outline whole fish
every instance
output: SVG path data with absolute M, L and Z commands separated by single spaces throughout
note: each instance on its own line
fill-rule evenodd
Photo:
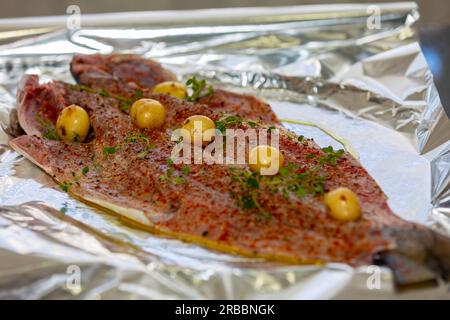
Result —
M 30 75 L 23 78 L 18 89 L 18 111 L 20 124 L 27 134 L 10 140 L 11 147 L 39 166 L 59 183 L 62 189 L 76 197 L 114 211 L 158 233 L 225 252 L 289 263 L 312 263 L 343 262 L 355 266 L 370 264 L 375 260 L 392 268 L 398 285 L 438 279 L 439 275 L 446 278 L 450 269 L 450 239 L 425 227 L 402 220 L 391 211 L 382 190 L 355 158 L 348 154 L 320 148 L 313 140 L 300 137 L 278 125 L 261 121 L 257 110 L 249 110 L 230 121 L 229 111 L 199 103 L 192 103 L 162 94 L 152 94 L 150 90 L 143 90 L 142 95 L 159 101 L 168 110 L 165 126 L 158 130 L 138 129 L 132 125 L 129 115 L 121 107 L 125 90 L 108 95 L 95 93 L 100 87 L 86 87 L 57 82 L 40 84 L 37 76 Z M 174 130 L 181 127 L 185 119 L 193 115 L 204 115 L 231 128 L 240 129 L 257 128 L 265 130 L 275 127 L 280 131 L 280 150 L 284 156 L 286 165 L 277 176 L 254 176 L 247 165 L 203 164 L 174 164 L 170 159 L 172 150 L 178 143 L 170 139 Z M 72 104 L 79 105 L 89 113 L 92 131 L 86 143 L 70 143 L 54 140 L 52 134 L 58 113 L 62 108 Z M 342 222 L 331 218 L 323 201 L 323 194 L 338 187 L 348 187 L 356 193 L 361 203 L 362 218 L 356 221 Z

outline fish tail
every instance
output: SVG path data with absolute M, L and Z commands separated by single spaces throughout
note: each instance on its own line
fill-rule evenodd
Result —
M 450 273 L 450 238 L 430 229 L 416 225 L 412 228 L 405 229 L 399 228 L 390 228 L 384 231 L 393 239 L 396 247 L 391 250 L 383 251 L 378 254 L 375 259 L 377 263 L 385 265 L 391 269 L 393 273 L 395 284 L 399 287 L 414 285 L 422 283 L 430 283 L 437 284 L 440 278 L 448 282 Z

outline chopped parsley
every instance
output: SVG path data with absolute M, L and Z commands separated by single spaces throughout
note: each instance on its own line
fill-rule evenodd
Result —
M 243 118 L 239 116 L 233 116 L 228 116 L 217 121 L 215 121 L 216 128 L 223 134 L 225 133 L 226 129 L 230 127 L 235 125 L 239 126 L 242 125 L 243 121 Z
M 259 184 L 256 178 L 252 176 L 251 176 L 247 178 L 246 181 L 247 186 L 251 188 L 259 188 Z
M 104 147 L 103 150 L 103 154 L 108 155 L 116 153 L 116 148 L 114 147 Z
M 79 85 L 73 85 L 72 89 L 73 88 L 75 90 L 82 91 L 90 93 L 92 93 L 96 94 L 97 92 L 96 90 L 91 88 L 87 86 Z
M 247 211 L 256 210 L 262 218 L 270 220 L 272 215 L 263 208 L 259 202 L 259 197 L 260 193 L 259 190 L 260 184 L 258 180 L 259 176 L 258 174 L 250 172 L 244 169 L 230 168 L 230 171 L 232 175 L 232 181 L 237 182 L 240 186 L 241 191 L 241 195 L 239 197 L 235 192 L 231 193 L 232 198 L 236 198 L 238 206 Z
M 51 140 L 60 140 L 58 135 L 57 135 L 56 131 L 48 131 L 43 134 L 44 139 L 45 138 Z
M 157 147 L 153 144 L 147 144 L 147 145 L 144 150 L 143 150 L 137 154 L 137 158 L 142 159 L 144 159 L 151 150 L 156 148 Z
M 82 169 L 82 173 L 85 177 L 86 176 L 90 169 L 88 166 L 87 166 Z
M 140 99 L 143 98 L 143 91 L 139 89 L 135 90 L 134 96 L 130 98 L 122 97 L 123 96 L 114 95 L 103 89 L 102 89 L 98 91 L 89 87 L 80 85 L 74 85 L 73 87 L 75 90 L 88 92 L 90 93 L 97 94 L 103 97 L 112 98 L 118 100 L 120 109 L 125 112 L 129 110 L 131 106 L 135 101 Z
M 190 171 L 190 168 L 189 167 L 185 165 L 184 167 L 183 165 L 182 172 L 184 176 L 189 175 Z
M 322 195 L 325 189 L 324 184 L 327 178 L 327 177 L 319 174 L 319 167 L 314 167 L 299 173 L 298 172 L 298 167 L 291 163 L 288 167 L 288 172 L 285 177 L 283 185 L 284 191 L 286 193 L 292 193 L 301 198 L 307 194 L 316 195 Z
M 284 198 L 288 199 L 290 195 L 300 198 L 310 195 L 314 196 L 324 194 L 325 190 L 325 182 L 327 177 L 320 174 L 320 166 L 316 166 L 311 168 L 302 168 L 290 162 L 289 164 L 281 168 L 278 175 L 268 176 L 260 175 L 259 173 L 251 172 L 246 169 L 234 168 L 230 168 L 231 177 L 233 182 L 237 184 L 238 192 L 233 192 L 230 195 L 237 200 L 238 206 L 245 210 L 254 210 L 261 214 L 263 217 L 267 218 L 271 215 L 263 207 L 260 202 L 261 197 L 264 193 L 281 194 Z
M 240 202 L 240 206 L 244 209 L 252 209 L 256 207 L 256 204 L 254 199 L 251 195 L 245 194 L 241 197 Z
M 137 158 L 142 159 L 146 157 L 150 150 L 151 150 L 157 147 L 154 144 L 150 143 L 150 139 L 144 134 L 141 133 L 137 135 L 129 135 L 125 138 L 125 142 L 130 143 L 136 143 L 139 141 L 146 143 L 146 145 L 144 149 L 137 154 Z
M 133 97 L 131 98 L 126 98 L 118 96 L 111 96 L 119 100 L 119 106 L 121 110 L 125 112 L 129 110 L 134 102 L 142 98 L 143 98 L 143 91 L 139 89 L 138 88 L 135 92 Z
M 319 161 L 320 164 L 329 164 L 335 166 L 337 165 L 337 160 L 341 158 L 344 154 L 346 152 L 342 149 L 335 151 L 332 146 L 327 146 L 329 147 L 322 148 L 322 150 L 325 154 L 325 156 L 320 157 L 318 161 Z
M 169 157 L 166 161 L 167 165 L 166 174 L 160 176 L 159 178 L 161 181 L 165 181 L 170 179 L 172 176 L 175 170 L 173 167 L 174 163 L 172 159 L 170 158 Z
M 248 124 L 250 128 L 254 128 L 257 127 L 257 123 L 254 121 L 248 121 L 247 124 Z
M 275 131 L 276 127 L 272 125 L 268 128 L 267 132 L 268 130 L 268 133 L 271 133 L 274 129 Z
M 150 151 L 151 150 L 155 148 L 155 145 L 151 144 L 149 144 L 145 149 L 141 151 L 137 154 L 137 158 L 142 159 L 144 159 Z
M 199 80 L 194 76 L 193 76 L 186 81 L 186 85 L 187 87 L 191 87 L 192 91 L 193 92 L 189 95 L 188 95 L 186 99 L 191 102 L 194 102 L 200 99 L 200 98 L 207 97 L 211 96 L 213 94 L 213 90 L 212 86 L 207 84 L 205 80 Z
M 60 188 L 65 192 L 68 192 L 69 188 L 69 184 L 70 185 L 68 182 L 64 181 L 64 182 L 60 184 Z
M 143 98 L 143 91 L 139 89 L 138 88 L 135 92 L 134 98 L 137 100 L 138 100 L 142 98 Z
M 109 93 L 105 90 L 102 88 L 98 93 L 100 96 L 105 97 L 109 97 Z
M 287 167 L 283 167 L 279 169 L 279 172 L 281 176 L 287 176 L 289 173 L 289 168 Z
M 176 178 L 175 176 L 174 183 L 177 184 L 181 184 L 185 183 L 185 178 L 181 176 L 177 176 Z
M 36 121 L 43 126 L 44 132 L 42 136 L 47 139 L 52 140 L 60 140 L 60 138 L 55 128 L 50 121 L 47 120 L 42 118 L 40 115 L 37 115 L 36 117 Z
M 130 135 L 126 137 L 125 141 L 129 143 L 135 143 L 141 140 L 146 143 L 149 143 L 149 139 L 145 134 L 141 133 L 137 135 Z
M 160 176 L 159 179 L 161 181 L 167 181 L 171 182 L 175 184 L 182 184 L 186 182 L 186 178 L 185 177 L 189 175 L 190 171 L 190 169 L 188 166 L 184 165 L 181 170 L 181 175 L 175 175 L 175 171 L 173 159 L 169 158 L 166 160 L 167 166 L 166 173 Z

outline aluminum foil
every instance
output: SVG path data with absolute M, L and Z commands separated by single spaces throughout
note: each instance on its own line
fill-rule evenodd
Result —
M 250 92 L 269 101 L 288 129 L 314 138 L 319 144 L 339 147 L 340 142 L 347 142 L 364 166 L 388 195 L 391 208 L 402 218 L 426 224 L 450 236 L 450 122 L 441 104 L 429 70 L 415 38 L 414 25 L 419 17 L 415 3 L 379 5 L 380 28 L 369 27 L 368 20 L 374 18 L 363 5 L 345 5 L 151 13 L 137 14 L 141 19 L 130 24 L 130 14 L 90 16 L 78 31 L 61 28 L 55 19 L 12 31 L 0 32 L 0 125 L 6 128 L 15 105 L 14 95 L 19 78 L 25 73 L 39 74 L 43 80 L 55 79 L 73 82 L 69 72 L 69 62 L 74 53 L 109 53 L 115 51 L 136 53 L 159 61 L 183 78 L 194 73 L 231 90 Z M 57 188 L 51 178 L 8 147 L 9 135 L 0 130 L 0 298 L 39 299 L 57 298 L 100 299 L 244 298 L 249 299 L 402 298 L 449 298 L 446 285 L 399 294 L 395 292 L 390 271 L 369 266 L 356 269 L 344 264 L 330 264 L 326 266 L 288 266 L 218 253 L 175 240 L 158 237 L 132 227 L 118 217 L 101 211 L 71 198 Z M 369 286 L 374 271 L 379 272 L 379 286 Z M 291 120 L 307 122 L 313 126 L 294 124 Z M 342 139 L 332 139 L 325 130 Z

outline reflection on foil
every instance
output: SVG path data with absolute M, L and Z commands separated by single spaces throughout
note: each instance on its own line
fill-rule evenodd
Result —
M 450 230 L 450 169 L 450 146 L 447 146 L 431 163 L 431 167 L 432 197 L 433 211 L 432 213 L 435 220 L 439 221 L 441 227 L 444 227 L 445 230 Z
M 360 161 L 388 195 L 391 208 L 403 218 L 432 226 L 450 235 L 450 172 L 448 148 L 432 161 L 421 155 L 450 139 L 450 123 L 444 112 L 427 65 L 415 40 L 413 26 L 419 17 L 414 4 L 382 6 L 382 29 L 367 29 L 367 13 L 359 6 L 329 7 L 306 14 L 301 7 L 295 7 L 290 14 L 245 18 L 223 18 L 213 22 L 192 20 L 169 26 L 161 24 L 115 27 L 114 22 L 100 27 L 88 27 L 72 32 L 61 30 L 36 28 L 37 37 L 24 37 L 20 42 L 2 43 L 0 53 L 0 125 L 4 129 L 8 126 L 18 79 L 25 73 L 35 73 L 45 80 L 55 79 L 72 82 L 68 65 L 73 54 L 117 51 L 135 53 L 159 60 L 181 77 L 196 74 L 234 90 L 249 91 L 269 100 L 279 118 L 314 123 L 346 139 L 360 156 Z M 10 149 L 6 132 L 0 130 L 0 298 L 81 298 L 85 299 L 130 298 L 162 299 L 181 298 L 289 298 L 293 299 L 365 297 L 397 298 L 392 286 L 391 273 L 385 269 L 381 270 L 381 289 L 370 291 L 366 282 L 371 273 L 367 268 L 354 269 L 342 264 L 330 264 L 326 266 L 290 266 L 218 253 L 175 240 L 155 236 L 128 226 L 118 217 L 88 206 L 60 191 L 45 173 Z M 313 138 L 321 145 L 337 146 L 336 142 L 317 128 L 285 123 L 286 128 Z M 73 265 L 80 269 L 80 287 L 70 286 Z M 440 288 L 427 292 L 430 297 L 442 297 L 445 291 Z M 24 35 L 33 34 L 33 29 L 28 28 Z

